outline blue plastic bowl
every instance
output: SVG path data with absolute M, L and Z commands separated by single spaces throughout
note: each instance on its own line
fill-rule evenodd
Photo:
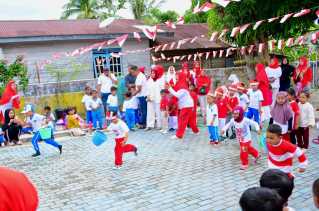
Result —
M 94 145 L 99 146 L 103 144 L 108 139 L 106 134 L 104 132 L 100 131 L 95 131 L 92 138 L 92 141 Z

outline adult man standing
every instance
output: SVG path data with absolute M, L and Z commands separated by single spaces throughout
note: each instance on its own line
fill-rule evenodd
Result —
M 139 124 L 143 129 L 146 128 L 147 107 L 147 105 L 146 99 L 147 93 L 146 89 L 147 81 L 146 76 L 136 67 L 138 66 L 133 66 L 131 67 L 133 75 L 136 77 L 135 86 L 136 86 L 136 90 L 134 94 L 138 99 L 139 101 L 139 109 L 141 116 Z
M 134 85 L 135 83 L 136 77 L 134 75 L 134 70 L 132 69 L 133 65 L 129 65 L 128 69 L 128 73 L 125 77 L 125 84 L 128 89 L 130 86 L 130 85 Z
M 110 95 L 111 91 L 111 87 L 117 84 L 117 79 L 113 73 L 110 73 L 109 69 L 108 68 L 104 68 L 102 74 L 99 76 L 98 81 L 98 90 L 101 95 L 101 97 L 104 108 L 105 113 L 107 109 L 107 104 L 108 96 Z

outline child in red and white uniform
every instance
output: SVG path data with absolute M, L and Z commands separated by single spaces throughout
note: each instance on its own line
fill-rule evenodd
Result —
M 294 89 L 293 88 L 289 88 L 287 92 L 288 94 L 288 98 L 290 105 L 291 111 L 292 109 L 293 116 L 290 121 L 292 121 L 291 124 L 291 128 L 292 126 L 290 133 L 290 142 L 294 144 L 298 143 L 297 142 L 296 138 L 297 132 L 299 125 L 300 111 L 298 103 L 296 101 L 296 93 Z
M 169 95 L 168 108 L 169 117 L 168 118 L 168 123 L 169 131 L 175 131 L 177 129 L 178 115 L 178 100 L 175 96 L 171 95 Z
M 260 131 L 259 125 L 255 122 L 245 117 L 244 116 L 244 111 L 242 107 L 239 106 L 234 109 L 233 114 L 233 118 L 222 130 L 222 134 L 224 134 L 230 127 L 234 126 L 236 131 L 236 137 L 239 142 L 240 146 L 240 155 L 241 165 L 240 169 L 245 171 L 248 167 L 249 162 L 248 159 L 248 154 L 252 155 L 255 159 L 255 163 L 256 163 L 259 157 L 259 153 L 258 152 L 251 144 L 251 140 L 252 140 L 250 131 L 250 127 L 255 127 L 256 131 Z
M 244 110 L 245 111 L 247 110 L 249 103 L 249 98 L 247 94 L 247 89 L 245 88 L 245 84 L 243 83 L 239 83 L 237 84 L 237 88 L 239 95 L 239 106 L 241 106 Z
M 228 89 L 229 103 L 229 107 L 230 105 L 231 113 L 239 104 L 239 98 L 237 94 L 237 86 L 235 85 L 230 85 Z
M 298 171 L 301 173 L 305 171 L 308 163 L 307 159 L 304 153 L 301 149 L 287 141 L 282 139 L 282 135 L 281 126 L 273 124 L 268 127 L 267 134 L 268 161 L 268 167 L 271 169 L 278 169 L 288 174 L 288 176 L 293 177 L 292 171 L 293 165 L 293 158 L 297 157 L 300 164 Z
M 129 129 L 125 122 L 118 118 L 116 113 L 112 113 L 112 115 L 111 120 L 112 120 L 111 124 L 107 127 L 107 131 L 113 132 L 116 136 L 115 140 L 116 144 L 114 151 L 115 153 L 115 165 L 114 169 L 119 169 L 121 168 L 123 163 L 122 158 L 124 153 L 133 152 L 134 152 L 137 157 L 137 147 L 133 145 L 129 144 L 126 144 L 126 143 L 128 139 Z
M 159 132 L 162 132 L 164 134 L 168 133 L 168 108 L 169 100 L 167 94 L 167 90 L 163 89 L 162 91 L 161 89 L 161 99 L 160 103 L 161 117 L 161 122 L 162 130 Z
M 229 100 L 227 96 L 224 96 L 225 91 L 224 90 L 222 87 L 218 87 L 215 92 L 216 100 L 216 104 L 218 108 L 218 112 L 219 126 L 220 129 L 224 128 L 225 124 L 226 124 L 226 120 L 228 112 L 230 109 L 229 104 Z
M 182 139 L 184 135 L 187 125 L 189 125 L 192 130 L 195 134 L 199 133 L 199 129 L 197 128 L 196 121 L 193 117 L 192 119 L 194 107 L 194 102 L 190 94 L 186 80 L 186 75 L 183 73 L 179 73 L 177 76 L 177 82 L 174 88 L 174 90 L 171 86 L 168 91 L 177 98 L 178 98 L 178 107 L 179 111 L 178 118 L 178 127 L 176 132 L 176 136 L 170 137 L 173 139 Z

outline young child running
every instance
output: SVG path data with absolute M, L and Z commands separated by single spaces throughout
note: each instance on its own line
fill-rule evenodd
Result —
M 260 118 L 261 104 L 264 99 L 263 98 L 262 92 L 258 89 L 258 82 L 253 80 L 253 81 L 250 82 L 251 90 L 250 88 L 248 92 L 249 98 L 249 103 L 248 110 L 246 114 L 247 118 L 252 119 L 259 124 L 260 122 Z
M 267 137 L 268 159 L 268 165 L 269 169 L 278 169 L 286 173 L 291 178 L 293 178 L 292 170 L 293 164 L 293 157 L 297 157 L 300 164 L 298 170 L 300 173 L 304 172 L 306 167 L 308 163 L 307 159 L 303 151 L 298 147 L 283 139 L 282 138 L 282 130 L 280 126 L 276 124 L 271 124 L 268 128 L 267 133 Z
M 294 89 L 293 88 L 289 88 L 287 92 L 288 94 L 288 98 L 290 105 L 290 107 L 293 113 L 293 118 L 289 121 L 291 121 L 291 125 L 292 127 L 290 133 L 290 142 L 294 144 L 298 143 L 297 142 L 296 137 L 299 123 L 300 115 L 300 111 L 298 103 L 296 101 L 296 93 Z
M 301 92 L 299 99 L 300 117 L 300 126 L 298 129 L 297 136 L 298 146 L 302 149 L 303 149 L 307 150 L 309 145 L 309 128 L 314 126 L 315 124 L 315 118 L 313 106 L 308 102 L 309 98 L 309 94 L 305 92 Z
M 278 125 L 281 126 L 282 130 L 282 134 L 284 139 L 288 141 L 290 141 L 290 138 L 288 132 L 288 125 L 289 121 L 293 116 L 288 100 L 287 93 L 282 91 L 277 93 L 276 101 L 271 111 L 271 115 L 272 117 L 273 123 Z
M 243 108 L 238 106 L 234 109 L 233 114 L 233 119 L 231 119 L 229 123 L 222 129 L 222 134 L 224 134 L 230 127 L 234 126 L 235 128 L 236 133 L 236 137 L 239 142 L 240 146 L 240 155 L 241 165 L 240 169 L 242 170 L 246 170 L 247 169 L 249 164 L 248 157 L 249 154 L 253 156 L 255 158 L 255 162 L 256 164 L 260 156 L 258 152 L 251 144 L 251 140 L 252 140 L 251 136 L 250 127 L 254 127 L 259 133 L 260 129 L 259 126 L 256 122 L 244 117 L 244 112 Z
M 134 152 L 137 157 L 137 147 L 131 144 L 126 144 L 127 140 L 128 142 L 129 129 L 125 122 L 121 120 L 117 117 L 117 114 L 113 113 L 111 117 L 111 124 L 107 127 L 107 131 L 109 132 L 113 132 L 116 136 L 115 140 L 116 144 L 114 151 L 115 155 L 115 163 L 114 170 L 119 169 L 122 167 L 123 162 L 122 158 L 124 153 L 133 152 Z
M 219 125 L 218 118 L 218 109 L 216 104 L 215 103 L 215 97 L 213 93 L 208 93 L 207 96 L 207 106 L 206 110 L 207 114 L 206 117 L 206 122 L 208 129 L 210 137 L 210 144 L 213 144 L 218 145 L 219 137 L 218 132 L 219 134 L 218 123 Z

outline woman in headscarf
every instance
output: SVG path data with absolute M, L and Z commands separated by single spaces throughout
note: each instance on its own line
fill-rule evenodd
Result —
M 235 85 L 239 83 L 240 81 L 237 75 L 236 74 L 232 74 L 228 77 L 228 81 L 229 81 L 231 85 Z
M 302 57 L 299 59 L 299 63 L 298 67 L 295 70 L 293 74 L 293 79 L 296 86 L 295 88 L 297 93 L 297 95 L 298 97 L 302 90 L 307 92 L 310 91 L 310 88 L 313 77 L 312 72 L 312 70 L 308 63 L 308 59 L 306 57 Z
M 272 117 L 273 123 L 278 125 L 281 126 L 282 130 L 282 134 L 284 139 L 288 141 L 290 141 L 290 137 L 288 133 L 288 125 L 289 121 L 293 116 L 293 114 L 289 103 L 288 98 L 287 92 L 279 92 L 276 97 L 276 101 L 271 111 L 271 115 Z
M 4 114 L 7 109 L 11 109 L 14 108 L 19 109 L 20 107 L 20 98 L 17 91 L 17 87 L 15 82 L 16 81 L 12 80 L 10 81 L 9 81 L 0 99 L 0 122 L 3 123 L 4 123 Z
M 146 129 L 144 130 L 148 131 L 155 128 L 155 121 L 160 119 L 160 99 L 161 101 L 160 89 L 159 85 L 157 82 L 158 78 L 157 77 L 158 75 L 155 69 L 152 69 L 146 85 L 147 87 L 147 104 Z M 160 128 L 161 126 L 161 122 L 157 121 L 157 127 Z
M 168 70 L 166 74 L 166 83 L 168 83 L 172 85 L 175 85 L 176 83 L 176 72 L 174 66 L 170 66 L 168 69 Z
M 157 83 L 159 88 L 159 92 L 163 89 L 165 88 L 165 74 L 164 76 L 165 71 L 164 67 L 161 65 L 154 65 L 156 66 L 152 66 L 152 70 L 156 71 L 155 72 L 156 78 L 157 78 L 156 83 Z
M 286 57 L 283 57 L 281 66 L 282 72 L 282 74 L 280 78 L 280 87 L 279 91 L 286 91 L 290 88 L 290 84 L 292 76 L 293 76 L 294 68 L 292 65 L 290 65 Z
M 6 139 L 9 144 L 11 145 L 15 144 L 19 145 L 23 144 L 19 141 L 19 137 L 22 127 L 22 121 L 18 119 L 15 115 L 15 114 L 14 110 L 11 109 L 7 109 L 5 112 L 5 122 L 3 126 L 2 125 L 2 129 L 5 134 Z
M 185 130 L 187 126 L 188 125 L 189 125 L 193 132 L 195 134 L 199 133 L 199 129 L 197 127 L 196 123 L 196 119 L 192 118 L 191 118 L 193 114 L 194 102 L 192 98 L 188 89 L 187 76 L 185 73 L 181 72 L 177 75 L 177 82 L 174 88 L 168 84 L 169 88 L 169 92 L 178 99 L 178 107 L 179 111 L 178 116 L 178 127 L 175 136 L 171 137 L 173 139 L 182 139 L 184 136 Z
M 282 70 L 280 66 L 279 61 L 277 58 L 278 57 L 273 57 L 270 62 L 269 66 L 265 69 L 268 79 L 271 84 L 272 92 L 272 106 L 275 103 L 277 94 L 279 92 L 280 84 L 280 78 L 282 74 Z
M 197 90 L 198 98 L 200 106 L 200 109 L 205 121 L 206 119 L 206 113 L 207 99 L 207 95 L 211 89 L 211 78 L 207 75 L 206 74 L 204 70 L 200 70 L 202 71 L 197 75 L 196 81 L 195 79 Z

